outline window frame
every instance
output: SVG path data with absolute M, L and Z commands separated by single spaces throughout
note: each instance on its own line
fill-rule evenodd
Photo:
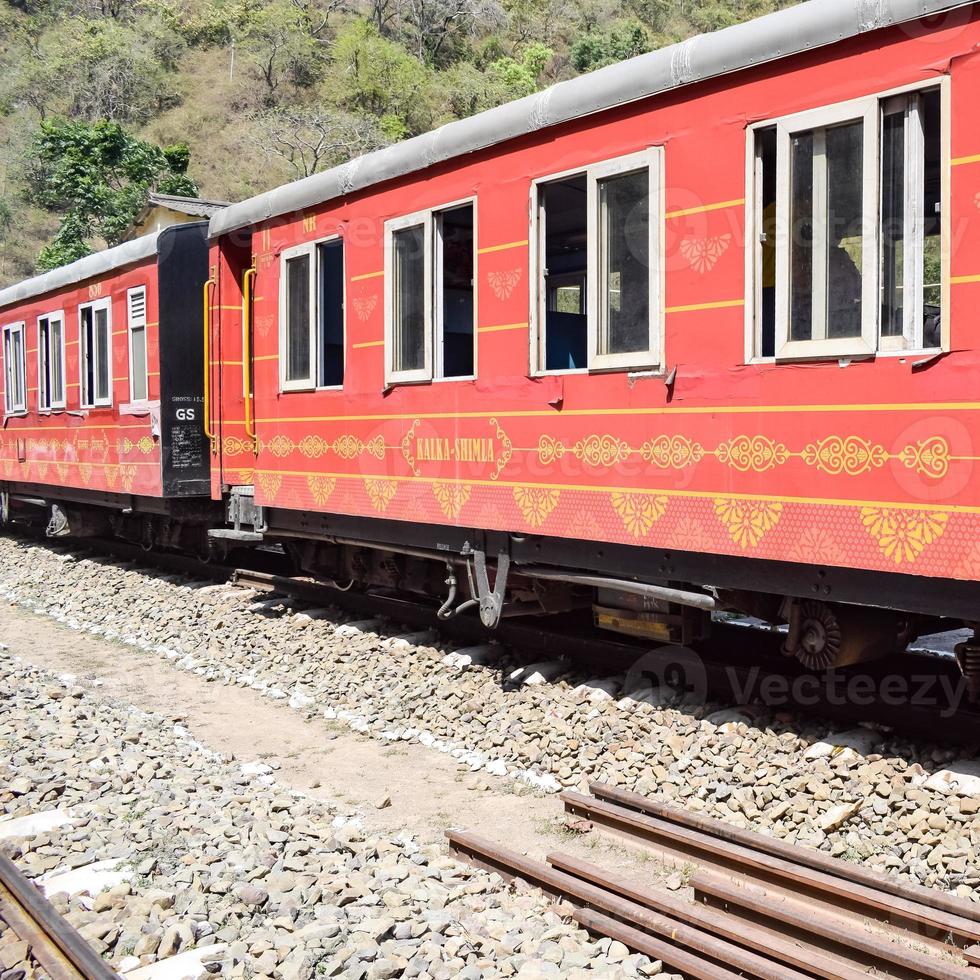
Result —
M 126 305 L 130 403 L 138 404 L 149 401 L 149 377 L 148 322 L 148 291 L 145 284 L 127 289 L 127 301 Z M 134 330 L 142 329 L 144 340 L 144 389 L 146 393 L 144 399 L 137 399 L 134 392 L 135 370 L 133 347 L 133 338 Z M 132 296 L 141 291 L 143 295 L 143 312 L 142 323 L 134 325 L 132 311 Z
M 60 411 L 65 411 L 67 407 L 66 340 L 66 321 L 64 309 L 60 309 L 39 315 L 36 322 L 37 336 L 38 414 L 50 414 Z M 51 325 L 54 320 L 61 323 L 60 357 L 61 369 L 61 386 L 60 397 L 56 398 L 51 394 L 48 406 L 42 405 L 43 367 L 47 363 L 50 377 L 50 347 Z M 46 320 L 48 324 L 48 343 L 46 349 L 42 349 L 41 336 L 41 322 Z
M 385 273 L 385 385 L 473 381 L 478 375 L 478 331 L 479 292 L 478 203 L 475 195 L 387 220 L 384 229 Z M 437 297 L 441 291 L 443 246 L 440 219 L 444 213 L 470 205 L 473 215 L 473 371 L 470 375 L 448 376 L 444 375 L 444 311 Z M 424 229 L 424 363 L 422 368 L 402 371 L 394 370 L 394 233 L 421 225 Z
M 529 265 L 531 287 L 529 344 L 531 376 L 540 376 L 632 371 L 662 373 L 665 360 L 665 323 L 666 319 L 665 288 L 665 147 L 661 144 L 656 144 L 639 151 L 546 175 L 533 179 L 530 190 Z M 644 168 L 648 169 L 650 213 L 648 253 L 650 257 L 649 292 L 649 345 L 646 350 L 616 354 L 598 354 L 599 324 L 599 183 L 605 179 L 638 171 Z M 546 253 L 546 222 L 541 219 L 540 186 L 583 174 L 587 183 L 587 229 L 588 243 L 585 276 L 588 362 L 586 367 L 546 370 L 546 323 L 548 291 L 543 281 L 542 266 Z
M 79 305 L 77 314 L 79 331 L 79 388 L 80 408 L 89 409 L 109 407 L 113 406 L 114 388 L 112 373 L 112 355 L 113 321 L 111 296 Z M 86 402 L 85 367 L 86 357 L 92 356 L 86 346 L 82 318 L 85 310 L 92 310 L 93 324 L 93 337 L 96 337 L 95 326 L 95 313 L 100 309 L 105 309 L 107 316 L 107 347 L 105 353 L 107 364 L 108 393 L 105 399 L 99 399 L 97 393 L 96 368 L 93 372 L 93 384 L 92 399 Z
M 26 328 L 26 321 L 17 321 L 3 326 L 0 336 L 4 366 L 4 418 L 27 415 L 28 409 L 27 370 Z M 19 333 L 21 338 L 21 356 L 17 365 L 10 365 L 8 358 L 8 337 Z M 23 399 L 21 403 L 11 404 L 11 367 L 18 372 Z
M 798 360 L 827 357 L 848 357 L 874 354 L 876 346 L 880 237 L 880 220 L 867 221 L 868 212 L 880 215 L 879 185 L 880 151 L 879 100 L 873 97 L 806 111 L 776 121 L 777 160 L 776 167 L 776 281 L 775 356 L 777 360 Z M 791 140 L 794 133 L 828 128 L 861 121 L 862 125 L 864 169 L 862 183 L 862 311 L 860 336 L 846 338 L 812 337 L 808 340 L 793 340 L 790 335 L 791 323 L 790 250 L 777 244 L 788 242 L 790 234 L 789 205 L 791 193 Z M 822 264 L 818 258 L 827 253 L 826 231 L 815 222 L 812 255 L 813 280 L 811 288 L 812 332 L 823 332 L 827 325 L 826 309 L 818 316 L 827 294 L 826 286 L 815 273 Z M 819 206 L 818 187 L 813 189 L 814 211 Z M 818 169 L 814 152 L 814 172 Z
M 771 363 L 926 355 L 950 351 L 951 143 L 951 79 L 949 74 L 888 89 L 852 100 L 758 121 L 746 127 L 745 224 L 745 364 Z M 776 237 L 785 241 L 788 230 L 788 207 L 779 205 L 788 191 L 789 160 L 779 161 L 781 129 L 792 132 L 858 119 L 861 111 L 869 111 L 874 119 L 874 167 L 865 169 L 864 183 L 874 183 L 873 258 L 873 293 L 868 304 L 870 282 L 862 276 L 862 337 L 789 342 L 781 348 L 781 316 L 787 316 L 790 299 L 788 277 L 789 251 L 784 247 L 776 253 L 776 298 L 775 355 L 762 356 L 762 334 L 761 239 L 763 216 L 761 212 L 762 172 L 759 164 L 757 132 L 767 129 L 776 129 L 777 148 Z M 885 104 L 893 98 L 937 90 L 940 98 L 941 270 L 941 338 L 939 346 L 924 347 L 920 327 L 916 327 L 916 337 L 882 337 L 880 306 L 882 176 L 881 172 L 882 118 Z M 864 134 L 866 155 L 869 136 L 867 123 Z M 782 328 L 788 333 L 788 319 L 783 320 Z M 873 323 L 867 329 L 868 312 Z M 813 349 L 815 343 L 821 344 L 822 350 Z
M 341 242 L 341 260 L 343 264 L 343 283 L 341 300 L 342 316 L 342 348 L 346 375 L 347 333 L 347 310 L 346 243 L 342 234 L 335 234 L 287 248 L 280 254 L 279 305 L 279 393 L 343 390 L 344 385 L 319 385 L 320 343 L 321 338 L 320 325 L 320 298 L 319 291 L 321 267 L 320 252 L 321 247 L 335 242 Z M 307 378 L 287 380 L 288 360 L 288 290 L 287 261 L 303 256 L 309 256 L 310 324 L 310 373 Z
M 315 242 L 306 242 L 282 251 L 280 258 L 279 318 L 279 386 L 281 392 L 312 391 L 316 390 L 316 336 L 317 308 L 315 287 L 317 259 Z M 288 321 L 289 295 L 288 262 L 308 256 L 308 269 L 307 284 L 309 319 L 307 326 L 310 370 L 306 378 L 288 379 L 289 351 L 289 325 Z

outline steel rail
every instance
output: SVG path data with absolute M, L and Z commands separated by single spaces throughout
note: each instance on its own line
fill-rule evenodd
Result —
M 707 895 L 726 903 L 727 908 L 743 908 L 752 924 L 769 918 L 782 926 L 815 936 L 838 947 L 855 950 L 886 965 L 890 974 L 898 967 L 913 976 L 935 980 L 975 980 L 978 972 L 964 959 L 941 958 L 919 951 L 926 947 L 941 955 L 941 951 L 921 936 L 912 936 L 908 943 L 893 941 L 861 928 L 847 928 L 842 918 L 812 906 L 804 907 L 793 901 L 797 896 L 754 880 L 708 872 L 696 873 L 690 881 L 696 894 Z M 946 946 L 949 953 L 960 953 Z
M 452 850 L 476 865 L 493 871 L 508 879 L 519 878 L 576 906 L 590 909 L 647 932 L 638 934 L 647 942 L 666 935 L 671 940 L 656 956 L 689 976 L 711 978 L 727 978 L 741 974 L 767 980 L 809 980 L 808 975 L 706 932 L 685 922 L 652 910 L 595 885 L 559 871 L 544 863 L 527 858 L 474 834 L 449 831 L 447 837 Z M 683 967 L 677 956 L 679 952 L 685 957 Z
M 51 904 L 9 858 L 0 853 L 0 918 L 25 942 L 30 946 L 32 955 L 53 980 L 120 980 L 117 976 L 67 920 L 58 913 Z
M 930 931 L 954 937 L 957 945 L 968 946 L 980 939 L 980 924 L 957 915 L 922 905 L 848 879 L 838 877 L 802 865 L 796 860 L 772 855 L 741 844 L 732 843 L 705 833 L 572 791 L 566 791 L 559 796 L 568 812 L 641 843 L 645 840 L 676 850 L 680 849 L 724 875 L 732 871 L 818 896 L 838 907 L 851 907 L 870 917 L 886 917 L 895 927 L 903 922 L 920 936 Z
M 736 827 L 717 819 L 671 805 L 602 782 L 590 782 L 589 791 L 597 798 L 737 844 L 878 890 L 980 924 L 980 906 L 956 896 L 920 885 L 903 881 L 894 876 L 839 859 L 817 850 L 791 844 L 777 838 Z
M 747 924 L 744 920 L 706 905 L 691 902 L 639 885 L 620 875 L 606 871 L 592 864 L 561 853 L 549 853 L 545 860 L 555 869 L 593 884 L 631 901 L 687 922 L 719 937 L 747 947 L 754 951 L 785 963 L 789 966 L 828 980 L 867 980 L 867 967 L 858 966 L 841 956 L 817 950 L 758 923 Z

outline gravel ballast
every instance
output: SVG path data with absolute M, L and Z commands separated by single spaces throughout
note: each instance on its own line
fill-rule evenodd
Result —
M 368 736 L 385 741 L 413 741 L 450 753 L 465 767 L 486 777 L 525 781 L 543 792 L 585 787 L 590 779 L 598 779 L 883 870 L 974 899 L 980 879 L 980 772 L 969 751 L 909 741 L 869 727 L 840 732 L 821 722 L 755 708 L 733 710 L 720 705 L 677 706 L 658 691 L 623 691 L 624 677 L 592 679 L 563 664 L 538 665 L 512 685 L 500 681 L 528 663 L 498 648 L 458 657 L 450 646 L 416 636 L 398 640 L 399 629 L 377 624 L 354 626 L 340 610 L 294 611 L 231 587 L 196 584 L 107 561 L 81 558 L 12 539 L 0 539 L 0 595 L 74 627 L 115 638 L 214 682 L 253 688 L 303 714 L 336 719 Z
M 141 712 L 75 682 L 26 666 L 0 651 L 0 846 L 28 876 L 45 884 L 52 902 L 116 971 L 142 978 L 144 968 L 178 956 L 186 974 L 305 980 L 310 977 L 382 978 L 589 977 L 646 977 L 660 973 L 660 965 L 607 940 L 594 941 L 537 891 L 511 889 L 497 876 L 474 870 L 447 856 L 443 846 L 366 833 L 348 807 L 336 808 L 283 789 L 261 765 L 241 765 L 211 753 L 174 720 Z M 26 980 L 35 973 L 25 945 L 0 923 L 0 978 Z

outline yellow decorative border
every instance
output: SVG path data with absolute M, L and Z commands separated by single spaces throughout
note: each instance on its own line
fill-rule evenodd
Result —
M 952 455 L 948 442 L 939 435 L 908 445 L 897 453 L 889 453 L 884 446 L 858 436 L 832 435 L 806 445 L 802 451 L 792 452 L 783 443 L 763 435 L 736 434 L 711 451 L 684 436 L 657 436 L 637 449 L 613 435 L 589 435 L 569 446 L 559 439 L 543 433 L 535 450 L 523 450 L 536 453 L 538 462 L 545 466 L 553 464 L 569 454 L 588 465 L 599 468 L 610 468 L 635 455 L 662 469 L 683 469 L 698 464 L 707 456 L 713 456 L 721 463 L 739 472 L 763 473 L 784 465 L 791 459 L 797 459 L 829 475 L 858 476 L 895 461 L 928 478 L 941 479 L 947 475 L 952 461 L 977 461 L 978 457 L 957 457 Z
M 527 246 L 530 242 L 526 239 L 493 246 L 486 247 L 478 249 L 478 255 L 482 255 L 494 253 Z
M 736 207 L 744 206 L 745 202 L 745 198 L 740 198 L 689 208 L 672 211 L 665 214 L 665 220 L 670 220 L 685 216 L 704 213 Z
M 909 501 L 881 501 L 841 498 L 828 498 L 745 493 L 706 490 L 700 491 L 658 487 L 623 487 L 582 484 L 532 483 L 499 480 L 401 475 L 387 475 L 378 478 L 391 482 L 429 484 L 436 482 L 466 484 L 473 486 L 515 488 L 529 488 L 546 490 L 608 494 L 616 492 L 642 494 L 672 498 L 705 499 L 714 500 L 723 498 L 731 500 L 772 502 L 821 506 L 860 507 L 875 507 L 920 512 L 937 510 L 936 502 L 920 503 Z M 265 469 L 256 471 L 274 473 L 305 479 L 310 476 L 319 476 L 341 480 L 363 478 L 352 473 L 295 471 Z M 980 506 L 970 505 L 942 504 L 939 508 L 948 514 L 980 514 Z

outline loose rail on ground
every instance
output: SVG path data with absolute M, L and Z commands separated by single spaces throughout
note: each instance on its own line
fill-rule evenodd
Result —
M 593 933 L 619 940 L 632 949 L 653 956 L 686 976 L 716 979 L 742 975 L 773 980 L 817 979 L 860 980 L 871 972 L 895 977 L 974 980 L 980 975 L 980 906 L 955 896 L 911 884 L 796 845 L 732 827 L 725 823 L 596 782 L 590 786 L 592 796 L 566 791 L 561 798 L 578 831 L 612 834 L 629 846 L 650 852 L 665 864 L 687 869 L 693 901 L 565 854 L 551 853 L 542 863 L 469 832 L 447 831 L 450 846 L 459 857 L 511 880 L 520 879 L 572 905 L 574 918 Z
M 119 980 L 118 975 L 111 970 L 67 920 L 57 912 L 51 904 L 23 874 L 9 858 L 0 853 L 0 919 L 24 942 L 28 944 L 34 958 L 53 980 Z

